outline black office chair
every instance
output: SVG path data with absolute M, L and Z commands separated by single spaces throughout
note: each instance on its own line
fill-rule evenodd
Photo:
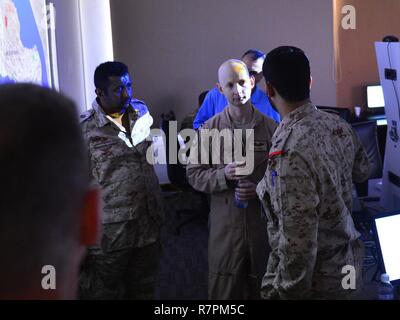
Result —
M 192 210 L 179 208 L 179 202 L 177 208 L 174 208 L 178 222 L 174 230 L 175 234 L 180 234 L 181 228 L 190 223 L 202 219 L 208 220 L 209 206 L 207 195 L 196 190 L 191 187 L 186 178 L 186 168 L 178 160 L 176 164 L 171 163 L 169 156 L 169 125 L 170 121 L 176 121 L 175 112 L 171 111 L 167 114 L 161 114 L 161 128 L 165 134 L 166 140 L 165 144 L 167 152 L 167 171 L 168 177 L 172 185 L 176 187 L 181 196 L 177 200 L 185 203 L 181 203 L 184 208 L 188 203 L 188 199 L 195 197 L 199 198 L 200 202 L 198 206 Z M 187 216 L 184 219 L 183 216 Z
M 364 122 L 352 123 L 352 128 L 358 135 L 365 149 L 372 167 L 369 179 L 375 179 L 382 178 L 382 171 L 383 167 L 377 134 L 377 126 L 376 121 L 366 121 Z M 360 184 L 356 184 L 357 192 L 360 197 L 368 196 L 368 181 Z
M 371 220 L 371 216 L 375 213 L 368 208 L 368 207 L 379 201 L 379 197 L 368 197 L 369 192 L 368 187 L 370 179 L 378 179 L 382 177 L 382 171 L 383 167 L 379 147 L 377 135 L 377 126 L 375 121 L 366 121 L 364 122 L 352 123 L 352 127 L 359 137 L 364 147 L 371 165 L 372 166 L 369 179 L 362 183 L 354 183 L 353 198 L 353 218 L 357 229 L 367 237 L 370 235 L 372 229 Z
M 374 280 L 379 270 L 379 266 L 376 252 L 377 252 L 372 230 L 372 216 L 376 213 L 376 209 L 373 209 L 373 203 L 378 201 L 380 198 L 368 197 L 368 180 L 362 183 L 356 183 L 355 186 L 356 191 L 355 198 L 359 205 L 356 209 L 353 208 L 353 217 L 355 225 L 358 231 L 360 231 L 365 245 L 364 270 L 366 272 L 372 268 L 376 268 L 376 272 L 372 277 Z M 364 147 L 372 167 L 370 174 L 369 179 L 377 179 L 382 178 L 382 173 L 383 165 L 378 141 L 376 121 L 367 121 L 363 122 L 352 123 L 352 128 L 358 135 Z

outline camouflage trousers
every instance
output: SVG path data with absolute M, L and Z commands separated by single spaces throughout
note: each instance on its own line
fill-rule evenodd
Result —
M 79 298 L 84 300 L 88 299 L 101 299 L 114 300 L 118 299 L 149 300 L 154 299 L 154 293 L 158 270 L 158 265 L 160 253 L 160 245 L 158 242 L 146 246 L 142 248 L 134 248 L 107 253 L 95 254 L 88 254 L 82 264 L 79 279 Z

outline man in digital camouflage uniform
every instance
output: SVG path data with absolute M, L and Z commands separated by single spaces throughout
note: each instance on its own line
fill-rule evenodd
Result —
M 270 254 L 267 269 L 262 282 L 261 296 L 266 299 L 338 299 L 355 297 L 362 284 L 363 245 L 352 218 L 352 181 L 360 182 L 368 178 L 370 166 L 365 152 L 358 138 L 347 123 L 339 117 L 316 109 L 310 100 L 310 85 L 311 81 L 309 61 L 302 50 L 294 47 L 280 47 L 273 50 L 267 55 L 263 68 L 269 97 L 281 115 L 282 121 L 273 135 L 267 170 L 264 177 L 257 187 L 257 192 L 265 210 L 268 221 L 268 235 L 272 250 Z M 345 266 L 349 266 L 354 271 L 350 275 L 354 281 L 348 281 L 351 288 L 346 290 L 347 285 L 342 286 L 342 281 L 347 274 Z
M 219 82 L 218 87 L 228 101 L 228 106 L 224 110 L 205 122 L 199 132 L 200 137 L 210 129 L 217 133 L 230 132 L 220 145 L 213 139 L 209 151 L 206 146 L 206 139 L 200 139 L 201 150 L 207 150 L 213 159 L 217 154 L 217 159 L 209 164 L 192 162 L 198 155 L 200 159 L 202 154 L 191 148 L 191 161 L 187 167 L 187 174 L 188 182 L 197 190 L 211 194 L 210 229 L 208 247 L 208 262 L 209 266 L 208 295 L 209 299 L 260 299 L 259 286 L 266 267 L 268 252 L 268 245 L 266 225 L 261 212 L 261 205 L 257 198 L 256 186 L 263 176 L 267 165 L 266 156 L 269 150 L 272 136 L 277 126 L 275 121 L 264 115 L 253 106 L 250 100 L 251 93 L 255 83 L 254 77 L 250 77 L 247 67 L 242 61 L 233 59 L 225 62 L 220 66 L 218 74 Z M 233 147 L 241 154 L 242 149 L 246 149 L 246 162 L 244 169 L 236 157 L 233 162 L 227 162 L 226 156 Z M 235 196 L 242 201 L 248 201 L 248 207 L 244 208 L 236 207 L 234 203 Z M 246 133 L 252 133 L 255 141 L 245 139 Z M 239 135 L 233 135 L 235 130 Z M 253 166 L 249 163 L 251 158 Z M 253 158 L 249 157 L 252 152 Z
M 145 104 L 141 101 L 132 98 L 132 83 L 127 66 L 119 62 L 106 62 L 97 67 L 94 77 L 97 97 L 91 109 L 81 116 L 81 123 L 89 154 L 93 183 L 101 188 L 103 202 L 101 243 L 90 249 L 82 268 L 80 279 L 80 299 L 152 299 L 158 266 L 159 248 L 159 231 L 163 218 L 160 189 L 153 166 L 146 161 L 146 152 L 150 145 L 146 139 L 149 135 L 152 118 Z

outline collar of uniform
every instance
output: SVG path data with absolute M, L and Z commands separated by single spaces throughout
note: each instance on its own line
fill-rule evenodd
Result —
M 252 103 L 251 105 L 253 112 L 253 118 L 249 125 L 249 127 L 245 129 L 252 129 L 257 126 L 260 121 L 262 120 L 262 116 L 261 112 L 256 109 Z M 233 122 L 229 114 L 229 106 L 225 108 L 224 109 L 222 113 L 224 118 L 225 118 L 224 121 L 231 124 L 232 129 L 233 127 Z
M 98 102 L 96 98 L 92 103 L 92 107 L 95 112 L 95 118 L 96 124 L 98 127 L 102 127 L 111 122 L 115 122 L 114 123 L 116 122 L 111 120 L 107 117 L 107 115 L 102 108 Z
M 94 99 L 93 104 L 92 102 L 92 107 L 95 112 L 95 114 L 94 114 L 96 126 L 101 127 L 105 126 L 107 124 L 111 122 L 109 121 L 111 120 L 107 119 L 106 114 L 99 104 L 97 100 L 98 99 Z
M 311 103 L 307 103 L 286 114 L 285 116 L 282 120 L 279 126 L 279 127 L 284 128 L 290 127 L 292 125 L 299 120 L 303 118 L 316 110 L 316 107 Z

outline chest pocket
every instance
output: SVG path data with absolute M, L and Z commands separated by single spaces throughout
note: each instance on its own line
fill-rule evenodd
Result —
M 266 170 L 267 164 L 267 158 L 270 145 L 268 141 L 259 139 L 258 140 L 254 140 L 254 144 L 250 144 L 248 149 L 250 154 L 251 153 L 252 153 L 254 157 L 254 167 L 253 176 L 256 182 L 260 181 L 264 175 Z
M 118 145 L 117 141 L 109 140 L 108 141 L 94 142 L 91 143 L 90 146 L 92 157 L 92 158 L 95 162 L 99 162 L 110 161 L 110 159 L 116 156 L 118 152 Z
M 265 140 L 254 140 L 254 144 L 249 146 L 249 150 L 251 151 L 258 152 L 262 152 L 267 153 L 269 150 L 269 145 L 267 141 Z

